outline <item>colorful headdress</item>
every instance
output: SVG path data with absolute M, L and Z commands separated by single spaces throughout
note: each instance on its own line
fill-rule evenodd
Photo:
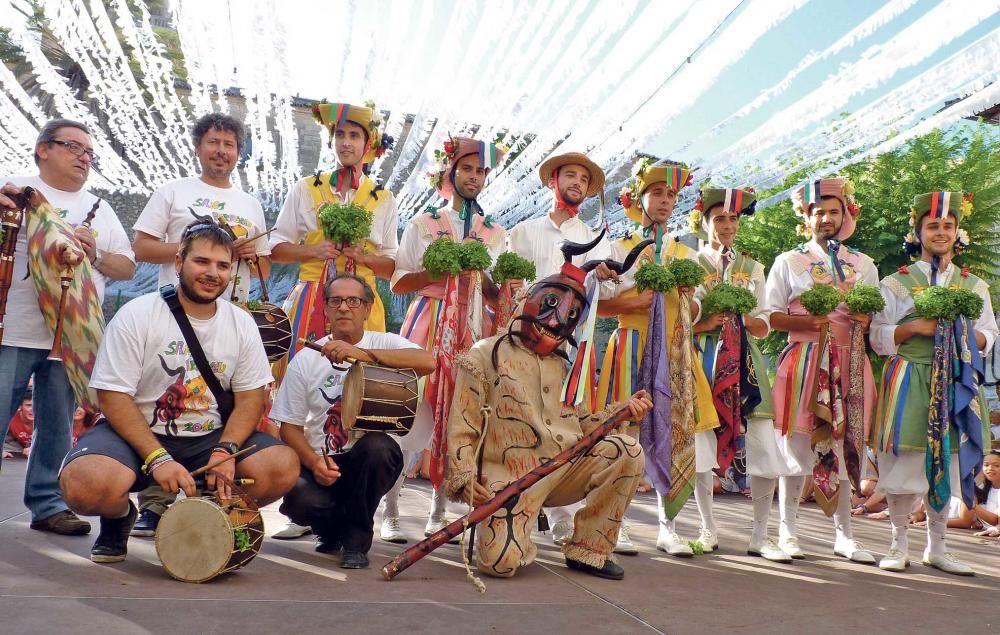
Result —
M 312 112 L 315 119 L 329 131 L 331 147 L 333 143 L 333 136 L 337 126 L 349 121 L 360 125 L 367 132 L 367 141 L 362 163 L 368 164 L 384 154 L 394 143 L 393 137 L 381 133 L 380 128 L 382 121 L 374 102 L 367 100 L 363 106 L 359 106 L 346 103 L 333 103 L 321 102 L 313 105 Z
M 692 233 L 702 240 L 707 240 L 707 235 L 705 227 L 706 213 L 717 205 L 722 204 L 724 211 L 741 215 L 752 215 L 756 208 L 756 196 L 752 188 L 741 189 L 737 188 L 722 189 L 718 188 L 705 188 L 700 191 L 699 196 L 689 218 L 689 226 Z
M 619 193 L 619 202 L 625 210 L 626 216 L 632 221 L 641 225 L 643 213 L 641 199 L 642 194 L 652 185 L 661 182 L 665 183 L 677 193 L 684 187 L 691 184 L 691 173 L 689 168 L 683 164 L 665 163 L 655 163 L 651 158 L 641 158 L 634 165 L 632 171 L 632 177 Z
M 466 137 L 453 137 L 449 135 L 442 148 L 434 150 L 435 164 L 434 170 L 427 173 L 428 180 L 441 196 L 447 199 L 454 193 L 454 188 L 451 173 L 460 158 L 470 155 L 477 155 L 479 160 L 479 167 L 485 168 L 487 175 L 501 164 L 510 149 L 500 142 L 499 138 L 490 143 Z
M 904 239 L 904 249 L 910 256 L 918 256 L 921 250 L 920 241 L 918 235 L 918 227 L 923 217 L 929 215 L 933 218 L 942 218 L 950 214 L 955 217 L 957 226 L 973 211 L 973 193 L 965 194 L 958 192 L 937 191 L 922 194 L 915 196 L 911 208 L 909 219 L 910 230 Z M 968 232 L 962 229 L 958 229 L 958 235 L 954 248 L 957 254 L 970 244 Z
M 857 219 L 861 211 L 861 206 L 857 204 L 854 197 L 855 189 L 853 184 L 848 178 L 837 177 L 814 180 L 807 182 L 793 192 L 791 198 L 794 211 L 806 222 L 810 216 L 814 207 L 824 197 L 835 197 L 841 202 L 844 212 L 843 222 L 840 230 L 835 238 L 840 241 L 848 239 L 855 231 Z
M 582 153 L 572 152 L 551 157 L 541 164 L 539 171 L 539 178 L 544 186 L 549 187 L 552 179 L 553 173 L 559 168 L 566 165 L 580 165 L 585 167 L 590 174 L 590 182 L 585 197 L 594 196 L 602 191 L 605 183 L 605 173 L 599 166 Z

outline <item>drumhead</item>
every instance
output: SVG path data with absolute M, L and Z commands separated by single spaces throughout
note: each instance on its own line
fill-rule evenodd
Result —
M 155 533 L 156 552 L 164 567 L 171 576 L 179 580 L 189 582 L 203 582 L 211 579 L 224 571 L 235 549 L 234 531 L 226 513 L 211 500 L 204 498 L 186 498 L 173 503 L 162 516 Z
M 345 430 L 349 430 L 353 428 L 361 409 L 364 393 L 365 376 L 363 364 L 359 363 L 353 363 L 345 378 L 342 392 L 341 409 L 342 423 Z

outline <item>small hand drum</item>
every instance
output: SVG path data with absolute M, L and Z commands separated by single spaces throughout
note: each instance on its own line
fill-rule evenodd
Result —
M 250 562 L 259 552 L 264 536 L 264 527 L 260 512 L 249 508 L 237 497 L 221 505 L 213 498 L 193 497 L 177 501 L 163 514 L 155 533 L 155 544 L 158 557 L 169 574 L 177 580 L 197 583 L 206 582 L 222 574 L 241 568 Z
M 345 431 L 357 430 L 367 432 L 383 432 L 405 436 L 413 426 L 418 404 L 418 375 L 413 369 L 394 369 L 357 362 L 350 368 L 345 379 L 342 398 L 342 419 Z

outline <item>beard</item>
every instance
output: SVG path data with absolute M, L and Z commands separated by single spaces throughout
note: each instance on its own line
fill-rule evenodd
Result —
M 560 195 L 565 203 L 574 206 L 580 205 L 583 201 L 586 195 L 584 194 L 577 195 L 568 191 L 560 190 Z
M 228 285 L 224 284 L 222 280 L 218 280 L 218 287 L 217 292 L 213 295 L 202 294 L 197 290 L 195 285 L 196 277 L 187 275 L 182 269 L 179 279 L 180 288 L 185 298 L 197 304 L 201 304 L 205 305 L 214 303 L 226 290 Z

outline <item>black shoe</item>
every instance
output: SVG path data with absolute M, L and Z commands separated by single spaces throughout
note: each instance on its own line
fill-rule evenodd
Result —
M 622 580 L 624 576 L 624 569 L 609 558 L 605 562 L 603 566 L 599 568 L 585 563 L 568 558 L 566 558 L 566 563 L 569 568 L 575 570 L 602 578 L 613 580 Z
M 151 537 L 155 535 L 156 529 L 161 518 L 161 515 L 147 509 L 141 511 L 136 522 L 131 531 L 131 536 L 138 537 Z
M 321 538 L 318 538 L 315 551 L 322 554 L 335 555 L 339 554 L 342 549 L 342 544 L 340 540 L 333 540 L 327 541 Z
M 50 532 L 62 535 L 73 536 L 85 535 L 89 533 L 91 529 L 90 523 L 79 518 L 72 512 L 68 510 L 64 510 L 49 516 L 43 519 L 32 521 L 30 525 L 31 529 Z
M 123 561 L 127 553 L 127 542 L 132 528 L 136 521 L 138 514 L 137 507 L 129 500 L 129 513 L 124 518 L 101 518 L 101 530 L 91 550 L 91 561 L 98 563 L 111 563 Z
M 367 555 L 364 553 L 356 551 L 344 550 L 341 559 L 340 568 L 347 569 L 364 569 L 369 567 L 369 561 Z

